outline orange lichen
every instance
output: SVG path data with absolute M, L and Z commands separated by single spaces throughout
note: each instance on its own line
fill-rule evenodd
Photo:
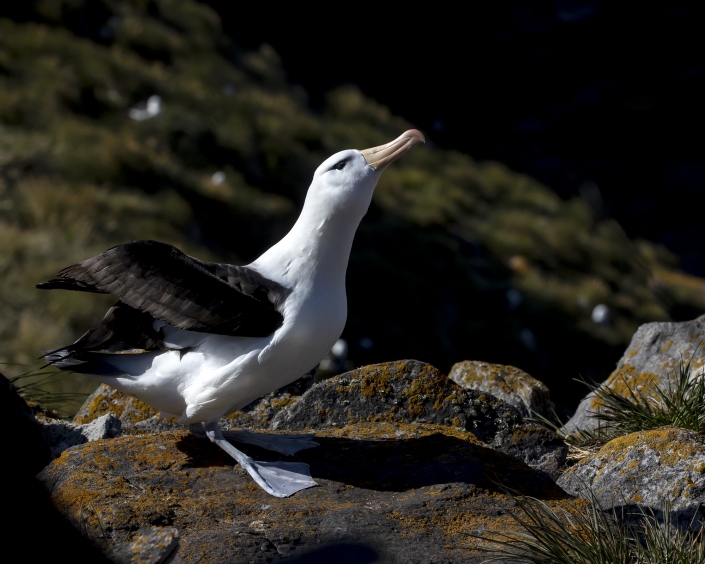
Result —
M 625 363 L 615 370 L 606 381 L 606 385 L 621 396 L 629 398 L 634 393 L 653 395 L 650 388 L 658 386 L 659 380 L 659 376 L 651 372 L 644 372 L 638 373 L 635 367 Z M 597 411 L 603 407 L 602 403 L 596 396 L 591 401 L 590 408 Z
M 107 414 L 111 414 L 121 419 L 129 418 L 130 422 L 133 423 L 151 418 L 160 413 L 145 403 L 103 384 L 96 391 L 83 406 L 74 419 L 74 423 L 81 424 L 88 423 L 101 416 Z
M 372 397 L 388 395 L 392 391 L 392 387 L 389 381 L 389 375 L 384 373 L 378 374 L 368 372 L 363 374 L 361 381 L 361 394 L 366 397 Z
M 661 464 L 670 467 L 674 466 L 684 459 L 699 454 L 705 455 L 705 446 L 689 440 L 684 441 L 682 436 L 683 430 L 671 427 L 634 433 L 614 439 L 603 446 L 595 456 L 609 456 L 616 462 L 622 461 L 631 450 L 635 448 L 652 450 L 658 453 Z

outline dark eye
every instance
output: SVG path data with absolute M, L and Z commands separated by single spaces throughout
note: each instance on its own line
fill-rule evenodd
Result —
M 340 170 L 344 169 L 345 165 L 346 165 L 346 161 L 341 161 L 334 165 L 335 166 L 331 169 Z

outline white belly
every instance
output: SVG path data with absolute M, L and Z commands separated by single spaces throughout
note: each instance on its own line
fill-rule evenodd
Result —
M 274 335 L 263 338 L 252 338 L 211 335 L 169 328 L 169 341 L 196 345 L 186 352 L 176 350 L 135 355 L 111 355 L 106 361 L 125 371 L 128 375 L 116 377 L 101 377 L 104 382 L 170 415 L 179 417 L 179 421 L 184 424 L 215 421 L 226 414 L 243 407 L 254 400 L 294 381 L 316 366 L 331 348 L 342 332 L 345 320 L 335 316 L 324 317 L 318 316 L 293 316 Z

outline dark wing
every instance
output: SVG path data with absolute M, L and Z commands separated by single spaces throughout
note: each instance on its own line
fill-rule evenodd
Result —
M 282 325 L 283 317 L 279 310 L 289 292 L 286 288 L 265 278 L 255 271 L 244 267 L 206 263 L 187 255 L 170 245 L 153 241 L 136 241 L 114 247 L 97 256 L 61 270 L 53 280 L 36 285 L 41 289 L 62 289 L 111 294 L 128 306 L 177 328 L 218 334 L 256 337 L 269 335 Z
M 138 354 L 164 348 L 162 340 L 164 336 L 162 330 L 156 331 L 153 326 L 154 318 L 149 314 L 130 307 L 119 301 L 116 305 L 110 308 L 102 320 L 90 329 L 74 343 L 53 351 L 45 351 L 43 356 L 50 365 L 76 372 L 95 374 L 118 375 L 122 373 L 113 366 L 102 362 L 100 356 L 91 353 L 105 353 Z

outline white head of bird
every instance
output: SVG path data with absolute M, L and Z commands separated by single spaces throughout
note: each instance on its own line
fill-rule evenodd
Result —
M 284 260 L 284 256 L 306 257 L 305 262 L 309 268 L 311 263 L 328 262 L 338 262 L 346 266 L 354 235 L 371 202 L 374 190 L 383 171 L 392 163 L 416 145 L 426 141 L 421 131 L 411 129 L 389 143 L 363 150 L 345 150 L 331 156 L 318 167 L 308 190 L 300 216 L 288 235 L 252 264 L 258 271 L 276 276 L 291 273 L 300 278 L 296 261 Z M 272 265 L 287 265 L 285 273 L 271 271 Z M 326 246 L 320 245 L 325 238 Z
M 392 163 L 417 144 L 425 142 L 423 134 L 416 130 L 409 130 L 396 139 L 384 145 L 364 150 L 345 150 L 333 155 L 324 161 L 315 172 L 312 183 L 307 194 L 305 206 L 325 210 L 324 214 L 331 219 L 336 218 L 342 213 L 347 218 L 361 220 L 369 207 L 374 189 L 383 171 Z

